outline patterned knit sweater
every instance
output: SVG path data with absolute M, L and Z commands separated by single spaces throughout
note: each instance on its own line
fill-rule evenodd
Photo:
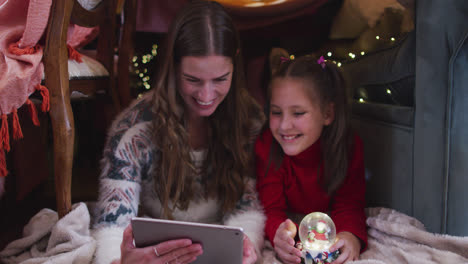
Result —
M 109 263 L 113 260 L 120 257 L 120 247 L 123 231 L 129 223 L 131 218 L 137 216 L 139 208 L 149 217 L 160 218 L 162 214 L 162 208 L 161 203 L 154 189 L 153 161 L 160 153 L 152 142 L 151 125 L 152 121 L 151 104 L 151 91 L 135 102 L 117 117 L 111 128 L 104 152 L 98 202 L 94 214 L 94 236 L 98 243 L 94 263 Z M 189 205 L 187 210 L 174 209 L 173 216 L 174 220 L 222 224 L 242 227 L 255 246 L 259 258 L 264 239 L 264 227 L 265 217 L 255 190 L 255 183 L 253 179 L 248 180 L 244 194 L 238 204 L 235 211 L 227 215 L 222 215 L 219 201 L 214 199 L 202 197 L 204 187 L 201 183 L 202 176 L 196 173 L 194 183 L 195 193 L 200 193 Z M 191 156 L 196 167 L 201 168 L 206 155 L 206 150 L 193 150 Z M 259 132 L 262 124 L 258 121 L 258 126 L 252 128 L 252 140 Z

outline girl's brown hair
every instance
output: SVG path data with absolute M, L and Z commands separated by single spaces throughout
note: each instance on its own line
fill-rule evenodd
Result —
M 234 209 L 244 190 L 246 177 L 251 175 L 252 166 L 249 135 L 253 118 L 261 116 L 261 109 L 249 95 L 245 89 L 239 38 L 232 20 L 221 5 L 215 2 L 201 1 L 190 1 L 179 13 L 173 22 L 166 38 L 154 84 L 153 110 L 155 114 L 153 142 L 160 151 L 154 162 L 155 190 L 161 201 L 164 218 L 171 218 L 174 208 L 187 209 L 190 201 L 197 195 L 193 189 L 193 176 L 195 168 L 190 155 L 189 137 L 185 123 L 184 103 L 177 89 L 176 73 L 183 56 L 198 56 L 219 55 L 231 58 L 233 65 L 232 83 L 228 95 L 209 118 L 209 137 L 208 149 L 202 175 L 211 175 L 211 179 L 206 176 L 202 180 L 206 188 L 206 193 L 200 195 L 207 197 L 216 197 L 221 201 L 223 213 Z
M 344 80 L 340 71 L 335 64 L 326 61 L 319 63 L 318 59 L 312 56 L 305 56 L 292 60 L 288 60 L 282 63 L 279 69 L 272 78 L 272 82 L 275 78 L 297 78 L 305 81 L 307 85 L 310 100 L 317 100 L 323 113 L 328 105 L 332 105 L 334 112 L 334 121 L 329 125 L 324 127 L 321 136 L 321 147 L 323 168 L 320 168 L 321 175 L 318 179 L 321 186 L 328 194 L 333 194 L 342 183 L 346 177 L 348 166 L 349 156 L 352 142 L 351 139 L 349 125 L 349 106 L 347 90 Z M 278 164 L 280 163 L 284 154 L 278 142 L 274 140 L 270 155 L 271 159 Z M 269 103 L 271 98 L 271 87 L 268 94 Z

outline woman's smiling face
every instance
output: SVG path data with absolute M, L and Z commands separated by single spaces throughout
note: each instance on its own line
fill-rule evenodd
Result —
M 302 152 L 318 140 L 325 125 L 329 125 L 333 120 L 333 115 L 325 115 L 319 103 L 319 99 L 315 96 L 315 98 L 308 93 L 306 85 L 312 85 L 302 80 L 295 78 L 277 78 L 272 81 L 269 120 L 270 128 L 274 137 L 281 146 L 285 154 L 290 156 L 294 156 Z
M 187 56 L 182 58 L 178 74 L 179 88 L 179 92 L 185 103 L 185 108 L 189 115 L 193 117 L 207 117 L 214 113 L 219 104 L 224 100 L 230 89 L 232 80 L 233 70 L 233 66 L 232 59 L 224 56 L 213 55 L 211 56 Z

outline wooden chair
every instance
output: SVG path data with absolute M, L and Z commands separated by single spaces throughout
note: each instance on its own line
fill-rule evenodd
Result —
M 92 96 L 101 91 L 110 96 L 117 113 L 120 109 L 121 103 L 116 87 L 114 58 L 116 45 L 118 48 L 116 37 L 118 30 L 116 16 L 117 0 L 102 0 L 97 7 L 90 11 L 85 9 L 75 0 L 53 0 L 46 35 L 44 54 L 43 58 L 45 73 L 45 86 L 49 89 L 50 101 L 50 114 L 53 136 L 53 156 L 57 211 L 60 218 L 66 215 L 71 209 L 71 185 L 75 135 L 75 127 L 71 103 L 71 92 L 77 91 L 85 95 Z M 67 32 L 70 23 L 86 27 L 100 26 L 97 44 L 96 59 L 104 67 L 107 72 L 106 76 L 87 76 L 83 78 L 69 78 L 67 39 Z M 119 61 L 121 72 L 118 71 L 118 75 L 127 80 L 126 86 L 121 84 L 119 90 L 128 89 L 128 77 L 123 76 L 129 74 L 129 65 L 132 51 L 119 51 L 125 53 L 123 61 Z M 121 33 L 122 38 L 119 43 L 131 43 L 132 34 L 126 31 L 133 30 L 130 25 L 123 28 L 125 32 Z M 129 0 L 125 4 L 125 16 L 130 16 L 136 11 L 129 9 L 135 7 L 136 0 Z M 128 96 L 127 90 L 123 96 Z

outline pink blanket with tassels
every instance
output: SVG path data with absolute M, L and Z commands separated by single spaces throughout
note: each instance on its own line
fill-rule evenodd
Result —
M 33 109 L 34 105 L 27 98 L 40 86 L 44 93 L 47 91 L 40 85 L 43 69 L 41 61 L 43 52 L 41 47 L 38 43 L 45 30 L 52 0 L 0 0 L 0 113 L 2 121 L 0 128 L 0 177 L 4 176 L 8 173 L 6 169 L 5 155 L 5 151 L 9 151 L 10 147 L 9 140 L 10 140 L 9 125 L 11 123 L 12 137 L 17 139 L 22 137 L 21 129 L 16 111 L 20 107 L 27 102 Z M 42 110 L 47 110 L 46 104 Z M 38 122 L 36 117 L 33 121 Z M 7 115 L 11 113 L 10 118 Z M 11 122 L 7 121 L 11 118 Z

